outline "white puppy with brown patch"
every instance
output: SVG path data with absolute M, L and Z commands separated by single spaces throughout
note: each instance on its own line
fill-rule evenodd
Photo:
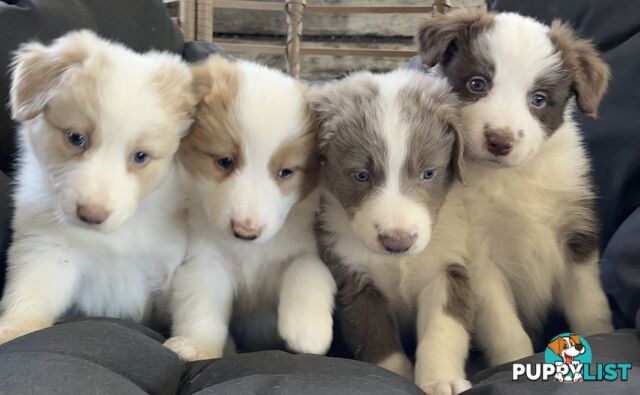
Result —
M 539 330 L 553 304 L 563 311 L 572 330 L 584 336 L 612 330 L 611 313 L 599 280 L 598 225 L 594 207 L 595 197 L 589 175 L 590 167 L 579 130 L 572 116 L 576 105 L 585 114 L 594 118 L 608 83 L 609 70 L 590 41 L 578 38 L 570 27 L 558 21 L 548 26 L 527 17 L 511 13 L 463 12 L 429 20 L 421 27 L 418 37 L 422 62 L 447 78 L 463 101 L 462 115 L 465 135 L 466 181 L 463 192 L 470 230 L 471 279 L 478 297 L 475 331 L 479 341 L 493 366 L 533 354 L 533 348 L 527 330 Z M 581 310 L 575 306 L 589 306 Z
M 324 354 L 332 341 L 332 315 L 335 284 L 331 275 L 318 256 L 313 226 L 319 199 L 316 185 L 319 162 L 317 156 L 317 135 L 304 87 L 280 72 L 247 62 L 232 63 L 214 56 L 193 68 L 194 81 L 200 100 L 192 132 L 181 148 L 180 157 L 191 179 L 192 195 L 189 210 L 189 249 L 187 261 L 175 272 L 171 305 L 173 320 L 173 336 L 165 344 L 186 360 L 221 357 L 230 329 L 237 347 L 243 351 L 285 347 L 297 352 Z
M 195 104 L 191 91 L 191 74 L 176 55 L 152 52 L 142 55 L 102 39 L 87 31 L 68 33 L 47 47 L 37 43 L 24 44 L 16 54 L 11 91 L 12 118 L 22 123 L 19 132 L 21 150 L 15 193 L 14 235 L 8 258 L 8 281 L 3 299 L 0 323 L 0 343 L 53 324 L 56 319 L 68 312 L 85 315 L 131 318 L 139 321 L 150 317 L 154 307 L 153 300 L 167 291 L 171 274 L 183 259 L 186 243 L 183 215 L 179 210 L 181 199 L 173 157 L 192 120 L 190 115 Z

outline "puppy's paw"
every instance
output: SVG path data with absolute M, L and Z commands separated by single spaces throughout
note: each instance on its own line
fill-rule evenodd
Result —
M 403 352 L 395 352 L 376 364 L 380 367 L 384 368 L 397 374 L 405 378 L 410 381 L 413 381 L 414 373 L 414 368 L 411 362 Z
M 330 310 L 326 309 L 319 309 L 307 306 L 296 306 L 296 308 L 283 308 L 279 309 L 278 326 L 279 334 L 287 344 L 288 348 L 295 352 L 322 355 L 326 354 L 332 342 L 333 328 L 332 316 Z
M 464 379 L 455 379 L 451 380 L 440 380 L 432 381 L 428 383 L 424 384 L 420 384 L 419 387 L 428 395 L 455 395 L 465 391 L 471 388 L 472 386 L 470 382 Z
M 30 333 L 34 332 L 43 328 L 42 326 L 20 326 L 8 325 L 4 324 L 0 326 L 0 344 L 3 344 L 22 336 Z
M 190 338 L 183 336 L 175 336 L 168 339 L 163 345 L 176 353 L 183 361 L 187 362 L 199 360 L 209 359 L 222 357 L 222 352 L 217 350 L 215 347 L 203 347 L 199 346 Z

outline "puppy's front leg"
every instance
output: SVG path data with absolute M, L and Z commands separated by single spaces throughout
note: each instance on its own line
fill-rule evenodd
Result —
M 595 253 L 584 262 L 577 262 L 571 261 L 567 262 L 568 268 L 568 277 L 560 286 L 560 299 L 564 313 L 572 331 L 584 336 L 588 336 L 593 334 L 609 332 L 613 330 L 611 313 L 607 299 L 600 283 L 599 274 L 598 255 Z M 581 309 L 576 306 L 588 306 L 588 308 Z
M 1 306 L 2 316 L 0 320 L 0 344 L 4 343 L 26 334 L 49 326 L 70 307 L 79 276 L 79 269 L 63 251 L 62 247 L 55 246 L 48 242 L 43 242 L 36 240 L 16 239 L 10 248 L 8 258 L 9 263 L 7 284 Z
M 413 366 L 405 354 L 400 337 L 399 328 L 396 318 L 390 307 L 386 298 L 370 279 L 364 273 L 351 272 L 344 268 L 338 280 L 339 286 L 337 300 L 337 314 L 343 338 L 357 359 L 372 363 L 384 368 L 404 377 L 409 380 L 413 380 Z
M 534 354 L 533 345 L 520 320 L 515 304 L 514 297 L 505 278 L 501 271 L 489 262 L 485 262 L 477 272 L 477 276 L 473 282 L 478 300 L 477 309 L 475 315 L 475 332 L 479 343 L 486 353 L 490 366 L 494 366 L 513 361 Z
M 284 339 L 288 347 L 295 352 L 317 354 L 321 355 L 326 354 L 331 344 L 332 339 L 333 323 L 332 317 L 336 284 L 329 270 L 316 255 L 309 254 L 295 258 L 287 267 L 283 277 L 280 293 L 278 313 L 278 328 L 280 336 Z
M 217 254 L 205 253 L 195 253 L 176 270 L 173 280 L 170 308 L 172 319 L 172 337 L 165 342 L 166 346 L 178 354 L 182 360 L 189 361 L 222 357 L 228 334 L 228 328 L 233 298 L 233 281 Z
M 418 343 L 416 358 L 415 380 L 417 385 L 429 395 L 444 395 L 457 394 L 471 388 L 471 384 L 466 380 L 464 367 L 468 354 L 470 337 L 469 332 L 473 323 L 472 291 L 470 285 L 469 276 L 465 267 L 458 264 L 449 264 L 444 269 L 442 273 L 429 282 L 420 294 L 417 301 L 418 307 L 417 327 Z

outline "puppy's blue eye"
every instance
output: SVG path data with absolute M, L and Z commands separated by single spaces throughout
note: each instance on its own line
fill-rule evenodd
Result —
M 436 171 L 432 169 L 423 170 L 420 176 L 421 180 L 429 180 L 436 176 Z
M 472 78 L 467 82 L 467 87 L 470 92 L 476 94 L 480 94 L 484 93 L 487 89 L 487 81 L 482 77 L 477 76 Z
M 277 176 L 280 178 L 287 178 L 291 176 L 294 172 L 292 169 L 287 168 L 283 168 L 278 171 Z
M 146 153 L 141 151 L 137 151 L 139 152 L 134 153 L 131 159 L 137 165 L 142 165 L 146 163 L 150 158 L 150 156 Z
M 544 107 L 547 103 L 547 98 L 545 94 L 540 92 L 536 92 L 531 98 L 530 101 L 531 105 L 535 107 L 540 108 Z
M 230 157 L 225 157 L 217 160 L 217 164 L 222 168 L 227 170 L 232 168 L 233 164 L 233 159 Z
M 84 148 L 86 145 L 86 138 L 83 134 L 75 132 L 69 132 L 66 137 L 68 141 L 72 146 L 80 148 Z
M 359 182 L 363 183 L 369 181 L 370 177 L 369 173 L 365 171 L 359 171 L 361 172 L 354 173 L 353 176 L 356 181 Z

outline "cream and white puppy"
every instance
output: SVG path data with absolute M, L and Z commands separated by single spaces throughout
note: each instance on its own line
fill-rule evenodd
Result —
M 172 300 L 173 336 L 165 344 L 186 360 L 221 357 L 230 329 L 238 349 L 247 350 L 286 347 L 297 352 L 324 354 L 332 341 L 332 315 L 335 284 L 331 275 L 318 256 L 313 224 L 319 201 L 316 185 L 319 162 L 317 155 L 317 132 L 304 87 L 280 72 L 247 62 L 230 62 L 215 56 L 193 67 L 194 81 L 200 100 L 192 132 L 181 147 L 180 158 L 191 179 L 191 201 L 189 207 L 189 255 L 174 277 Z
M 53 324 L 56 319 L 68 312 L 85 315 L 130 318 L 140 321 L 151 316 L 154 298 L 167 291 L 171 274 L 184 258 L 186 236 L 179 207 L 181 200 L 174 160 L 179 143 L 192 121 L 190 116 L 195 104 L 191 91 L 191 73 L 176 55 L 153 52 L 141 55 L 86 31 L 68 33 L 46 47 L 37 43 L 24 44 L 18 51 L 14 61 L 11 101 L 12 117 L 21 123 L 19 167 L 15 191 L 14 235 L 8 258 L 8 281 L 1 306 L 0 343 Z
M 551 307 L 555 305 L 564 313 L 572 330 L 584 336 L 612 330 L 610 310 L 599 280 L 598 222 L 594 210 L 594 195 L 589 163 L 573 113 L 576 106 L 586 115 L 594 117 L 608 84 L 609 70 L 590 41 L 578 38 L 570 27 L 558 21 L 549 26 L 527 17 L 511 13 L 462 12 L 428 20 L 420 29 L 418 37 L 422 62 L 447 78 L 463 102 L 462 114 L 465 137 L 466 176 L 463 194 L 469 217 L 471 267 L 471 278 L 478 300 L 475 327 L 476 335 L 493 366 L 533 354 L 533 347 L 527 331 L 540 329 Z
M 462 157 L 462 143 L 460 136 L 459 102 L 445 79 L 426 75 L 414 70 L 399 70 L 386 74 L 359 73 L 320 89 L 314 94 L 313 101 L 320 122 L 322 207 L 318 228 L 322 257 L 335 276 L 338 286 L 336 309 L 337 325 L 346 344 L 356 358 L 379 365 L 414 381 L 429 394 L 448 394 L 468 389 L 464 368 L 469 346 L 469 332 L 472 322 L 472 297 L 467 270 L 465 212 L 462 200 L 447 196 L 451 188 L 456 188 Z M 403 339 L 417 337 L 416 362 L 415 368 L 405 354 Z M 460 247 L 458 251 L 451 249 L 452 244 Z

